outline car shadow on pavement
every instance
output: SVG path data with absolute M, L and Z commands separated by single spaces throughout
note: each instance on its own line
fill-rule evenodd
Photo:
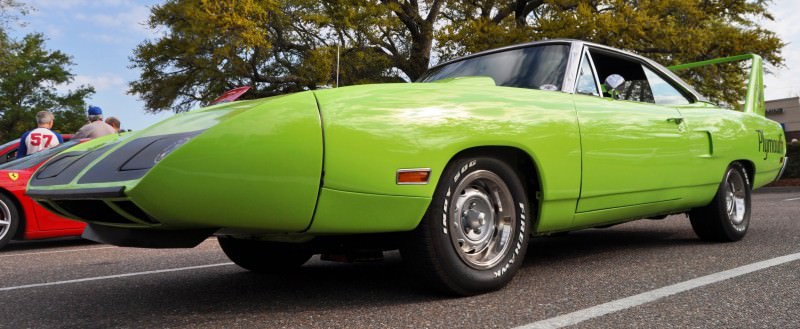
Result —
M 666 249 L 700 245 L 709 243 L 701 240 L 694 234 L 688 221 L 681 221 L 674 218 L 670 218 L 658 222 L 645 220 L 623 224 L 606 228 L 588 229 L 548 236 L 544 236 L 532 238 L 527 252 L 525 266 L 539 266 L 550 263 L 557 263 L 576 258 L 583 258 L 602 253 L 631 252 L 635 250 L 652 250 L 656 252 L 661 249 Z
M 32 251 L 36 252 L 45 251 L 51 249 L 69 247 L 94 246 L 101 245 L 101 244 L 88 240 L 82 239 L 79 237 L 66 237 L 64 238 L 58 238 L 42 240 L 14 241 L 12 240 L 10 243 L 0 250 L 0 254 L 4 252 L 21 251 Z
M 397 254 L 382 262 L 341 264 L 316 261 L 292 273 L 277 275 L 256 274 L 232 265 L 196 270 L 128 278 L 121 280 L 104 280 L 86 285 L 68 285 L 64 290 L 54 291 L 51 297 L 57 298 L 64 309 L 57 314 L 45 314 L 37 316 L 38 324 L 58 324 L 61 320 L 81 328 L 85 324 L 89 327 L 192 327 L 191 322 L 201 327 L 209 327 L 209 321 L 232 324 L 243 321 L 267 323 L 276 319 L 286 319 L 322 313 L 369 317 L 365 309 L 391 308 L 396 305 L 416 304 L 449 299 L 433 293 L 407 275 Z M 289 327 L 316 327 L 299 323 L 285 325 Z M 232 327 L 251 327 L 243 324 Z M 18 323 L 24 327 L 32 323 Z

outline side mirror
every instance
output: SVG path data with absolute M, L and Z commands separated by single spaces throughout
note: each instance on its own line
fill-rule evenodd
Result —
M 616 74 L 612 74 L 607 77 L 603 85 L 604 89 L 615 99 L 616 99 L 619 92 L 620 92 L 619 88 L 623 86 L 625 79 L 620 75 Z

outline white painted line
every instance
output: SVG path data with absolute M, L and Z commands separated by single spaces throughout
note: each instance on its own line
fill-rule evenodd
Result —
M 514 328 L 517 329 L 561 328 L 567 326 L 574 325 L 584 321 L 648 303 L 676 294 L 729 279 L 789 262 L 800 260 L 800 252 L 747 265 L 697 278 L 628 297 L 616 300 L 559 316 L 532 323 Z
M 793 201 L 800 200 L 800 197 L 796 197 L 798 198 L 791 198 L 783 200 L 784 201 Z
M 62 250 L 55 251 L 33 252 L 28 253 L 8 254 L 0 255 L 0 258 L 8 257 L 25 256 L 35 255 L 50 254 L 57 253 L 76 252 L 105 249 L 118 248 L 113 246 L 103 246 L 105 247 L 87 248 L 76 249 Z
M 129 273 L 114 275 L 95 277 L 52 282 L 14 286 L 0 288 L 0 292 L 7 291 L 31 288 L 77 283 L 102 280 L 146 275 L 191 270 L 223 266 L 233 265 L 232 261 L 226 263 L 222 263 L 205 265 L 168 269 L 139 272 Z

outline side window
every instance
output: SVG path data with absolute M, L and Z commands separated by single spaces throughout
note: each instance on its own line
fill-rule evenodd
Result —
M 586 54 L 582 58 L 577 81 L 576 93 L 582 94 L 598 96 L 600 95 L 597 86 L 595 78 L 589 59 L 588 54 Z
M 677 89 L 667 81 L 635 59 L 612 53 L 591 48 L 590 53 L 592 57 L 593 63 L 600 81 L 604 81 L 609 75 L 617 74 L 623 77 L 625 81 L 619 89 L 618 99 L 639 102 L 653 103 L 663 105 L 687 104 L 691 102 Z M 604 91 L 604 95 L 611 96 L 607 95 Z
M 620 92 L 620 99 L 639 102 L 654 103 L 655 102 L 649 82 L 644 74 L 639 74 L 638 73 L 633 75 L 635 80 L 628 80 L 627 77 Z M 643 72 L 643 68 L 640 64 L 637 71 Z
M 682 93 L 658 75 L 650 70 L 646 67 L 643 67 L 646 76 L 652 91 L 652 95 L 656 104 L 665 105 L 673 105 L 688 104 L 690 103 Z
M 590 54 L 599 79 L 601 83 L 606 80 L 608 76 L 615 74 L 622 76 L 625 82 L 618 88 L 617 99 L 640 102 L 655 103 L 647 78 L 643 70 L 642 64 L 635 60 L 608 52 L 590 49 Z M 604 90 L 603 95 L 611 98 L 611 94 Z

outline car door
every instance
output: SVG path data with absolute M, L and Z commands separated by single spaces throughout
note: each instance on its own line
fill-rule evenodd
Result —
M 657 83 L 656 74 L 642 62 L 634 58 L 608 52 L 588 50 L 582 57 L 576 92 L 575 105 L 579 121 L 582 152 L 582 169 L 581 190 L 576 212 L 576 224 L 580 225 L 638 216 L 664 211 L 681 198 L 679 187 L 685 184 L 687 168 L 687 148 L 686 124 L 680 112 L 676 108 L 656 104 L 654 92 Z M 616 98 L 596 86 L 610 74 L 619 74 L 626 80 Z

